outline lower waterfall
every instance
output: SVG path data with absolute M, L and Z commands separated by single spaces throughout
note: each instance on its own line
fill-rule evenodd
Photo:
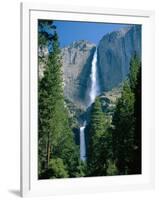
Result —
M 86 160 L 86 149 L 85 140 L 85 136 L 84 129 L 85 131 L 86 122 L 83 123 L 85 124 L 81 127 L 80 128 L 80 159 L 84 161 Z

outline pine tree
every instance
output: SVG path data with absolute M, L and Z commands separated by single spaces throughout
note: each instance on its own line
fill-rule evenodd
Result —
M 115 128 L 113 132 L 113 138 L 114 154 L 116 159 L 117 165 L 118 171 L 119 169 L 119 174 L 128 174 L 129 172 L 129 168 L 131 164 L 132 158 L 133 149 L 134 141 L 134 114 L 134 94 L 133 94 L 129 85 L 128 82 L 125 82 L 122 93 L 122 95 L 117 104 L 113 119 L 113 123 L 115 126 Z
M 58 39 L 56 31 L 54 34 L 53 41 L 53 45 L 52 52 L 50 52 L 44 74 L 43 78 L 39 81 L 39 134 L 39 155 L 43 156 L 42 160 L 44 169 L 48 168 L 51 155 L 52 148 L 53 142 L 57 140 L 56 139 L 60 125 L 58 126 L 57 122 L 59 117 L 57 116 L 60 115 L 58 107 L 60 104 L 64 106 L 63 100 L 62 81 L 61 68 L 60 51 L 58 45 Z M 40 151 L 41 149 L 43 152 Z
M 134 57 L 133 55 L 130 61 L 130 71 L 128 77 L 130 85 L 132 92 L 135 92 L 138 82 L 141 65 L 140 59 L 138 57 L 136 53 L 135 53 Z
M 130 85 L 131 89 L 135 96 L 134 111 L 134 116 L 135 120 L 134 129 L 135 129 L 134 134 L 134 146 L 133 159 L 132 157 L 133 162 L 130 168 L 132 174 L 140 174 L 141 172 L 141 160 L 142 162 L 141 153 L 141 131 L 142 133 L 141 126 L 141 122 L 142 124 L 141 117 L 141 64 L 140 60 L 137 56 L 136 53 L 132 58 L 130 64 L 130 71 L 129 75 Z
M 123 87 L 122 95 L 117 104 L 113 119 L 114 128 L 113 133 L 113 144 L 114 158 L 118 168 L 119 174 L 136 174 L 141 173 L 141 64 L 136 54 L 132 58 L 130 64 L 130 72 L 128 78 Z
M 106 121 L 103 111 L 102 113 L 101 103 L 98 97 L 97 97 L 94 104 L 93 105 L 91 113 L 90 125 L 89 126 L 89 135 L 88 154 L 88 162 L 87 160 L 88 168 L 88 176 L 95 176 L 106 175 L 107 163 L 107 158 L 108 154 L 107 150 L 108 144 L 106 140 L 106 139 L 108 136 L 107 132 L 106 131 Z
M 39 50 L 38 59 L 39 64 L 42 63 L 44 64 L 46 69 L 45 70 L 44 75 L 42 79 L 39 78 L 38 87 L 38 168 L 39 174 L 43 173 L 46 168 L 47 163 L 46 161 L 48 149 L 48 140 L 50 123 L 49 121 L 51 117 L 51 100 L 49 92 L 51 90 L 50 77 L 50 69 L 48 65 L 48 59 L 46 59 L 43 53 L 44 49 L 48 49 L 48 47 L 50 40 L 48 36 L 48 30 L 53 35 L 55 28 L 52 24 L 52 21 L 48 20 L 39 20 L 38 23 L 38 46 Z

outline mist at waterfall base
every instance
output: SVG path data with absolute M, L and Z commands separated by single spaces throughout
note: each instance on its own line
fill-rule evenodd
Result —
M 91 69 L 90 80 L 91 84 L 90 85 L 90 91 L 88 95 L 89 95 L 89 100 L 88 107 L 92 105 L 91 104 L 95 101 L 96 96 L 98 96 L 100 90 L 99 89 L 98 79 L 97 70 L 97 47 L 94 53 L 91 65 Z M 84 132 L 86 125 L 86 123 L 88 122 L 84 121 L 83 126 L 80 127 L 80 159 L 84 161 L 86 160 L 86 151 L 85 136 L 85 132 Z

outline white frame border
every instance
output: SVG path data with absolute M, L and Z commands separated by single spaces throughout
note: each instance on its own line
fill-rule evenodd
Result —
M 155 153 L 154 130 L 154 59 L 154 11 L 131 10 L 113 9 L 91 7 L 78 7 L 63 5 L 36 4 L 32 3 L 23 3 L 21 6 L 21 196 L 36 196 L 60 194 L 68 194 L 87 193 L 111 191 L 142 189 L 154 188 L 154 170 L 155 162 L 154 157 Z M 144 89 L 146 94 L 146 89 L 150 92 L 148 100 L 144 100 L 144 108 L 151 102 L 152 103 L 151 107 L 146 113 L 143 109 L 142 115 L 144 119 L 144 124 L 148 130 L 148 131 L 144 129 L 144 133 L 152 133 L 151 137 L 146 135 L 147 139 L 145 143 L 145 147 L 149 147 L 148 156 L 150 163 L 144 176 L 140 175 L 127 176 L 119 177 L 120 176 L 107 177 L 85 178 L 84 182 L 81 178 L 62 180 L 55 180 L 39 181 L 41 182 L 35 180 L 35 171 L 34 169 L 36 165 L 33 155 L 37 152 L 36 145 L 36 136 L 31 136 L 31 130 L 38 128 L 31 125 L 32 120 L 36 119 L 37 117 L 35 106 L 36 94 L 34 96 L 34 91 L 36 90 L 37 78 L 37 71 L 30 67 L 38 65 L 36 59 L 31 59 L 31 51 L 34 55 L 37 50 L 37 39 L 35 36 L 35 29 L 33 30 L 29 27 L 33 27 L 37 18 L 36 14 L 34 15 L 38 10 L 38 15 L 43 16 L 43 11 L 48 12 L 48 19 L 51 15 L 50 13 L 56 13 L 58 20 L 65 12 L 69 16 L 65 16 L 65 20 L 69 20 L 74 15 L 86 16 L 86 19 L 81 21 L 91 21 L 91 17 L 94 15 L 98 18 L 97 21 L 101 20 L 100 16 L 107 17 L 108 22 L 112 22 L 111 17 L 115 16 L 119 19 L 114 22 L 119 23 L 123 22 L 123 17 L 125 18 L 124 23 L 132 23 L 136 19 L 135 23 L 142 24 L 145 32 L 147 32 L 147 36 L 150 40 L 146 41 L 145 49 L 148 46 L 150 51 L 142 49 L 144 56 L 142 59 L 144 68 L 146 69 L 145 76 L 143 77 Z M 149 113 L 151 117 L 148 122 L 147 113 Z M 150 75 L 150 82 L 147 81 L 147 75 Z M 143 93 L 142 98 L 147 98 L 148 96 Z M 144 58 L 147 59 L 148 63 L 144 62 Z M 147 68 L 152 65 L 151 71 Z M 149 53 L 149 58 L 146 57 L 147 53 Z M 36 41 L 32 42 L 31 37 Z M 35 83 L 34 88 L 31 83 Z M 145 125 L 150 122 L 150 126 Z M 47 18 L 45 14 L 43 18 Z M 35 112 L 32 112 L 33 108 Z M 105 182 L 105 178 L 108 180 Z M 109 179 L 109 185 L 107 184 Z M 93 181 L 96 184 L 92 184 Z M 77 16 L 76 20 L 78 20 Z

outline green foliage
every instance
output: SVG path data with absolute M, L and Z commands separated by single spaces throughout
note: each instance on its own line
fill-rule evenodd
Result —
M 99 98 L 96 98 L 95 103 L 94 102 L 91 114 L 91 118 L 90 122 L 91 124 L 90 131 L 91 137 L 99 137 L 103 135 L 105 131 L 105 126 L 106 122 L 105 120 L 104 113 L 102 111 L 101 104 Z
M 141 173 L 141 64 L 139 60 L 135 54 L 131 59 L 130 66 L 130 72 L 128 78 L 123 85 L 121 96 L 118 100 L 114 112 L 112 122 L 108 118 L 106 111 L 102 110 L 99 98 L 97 98 L 92 108 L 91 117 L 90 122 L 88 126 L 89 140 L 88 149 L 87 172 L 87 176 L 119 175 L 118 174 L 124 175 L 127 174 L 137 174 Z
M 67 108 L 64 102 L 63 87 L 62 69 L 61 58 L 57 32 L 55 30 L 52 37 L 51 45 L 52 43 L 52 49 L 49 53 L 48 59 L 45 67 L 44 76 L 39 80 L 38 101 L 39 116 L 38 117 L 38 136 L 39 168 L 39 175 L 40 179 L 48 177 L 50 178 L 55 177 L 75 177 L 79 171 L 78 167 L 80 162 L 79 159 L 79 150 L 75 144 L 73 137 L 73 134 L 69 126 L 68 117 L 68 113 Z M 53 24 L 49 22 L 40 26 L 45 26 L 44 33 Z M 51 38 L 46 37 L 47 41 Z M 42 40 L 39 40 L 40 45 Z M 47 35 L 42 32 L 45 36 Z
M 65 178 L 69 177 L 68 174 L 68 173 L 62 159 L 58 158 L 54 158 L 56 159 L 52 159 L 50 160 L 48 168 L 42 173 L 39 176 L 40 179 L 45 179 L 60 178 Z
M 87 172 L 87 163 L 85 161 L 81 161 L 79 167 L 79 174 L 77 174 L 77 177 L 82 177 L 86 176 Z
M 142 130 L 141 129 L 142 125 L 141 114 L 142 113 L 141 108 L 141 65 L 142 64 L 138 63 L 139 70 L 138 71 L 137 81 L 136 86 L 134 90 L 135 97 L 134 112 L 135 123 L 134 140 L 134 149 L 133 158 L 133 162 L 131 166 L 131 172 L 134 174 L 141 174 L 141 167 L 142 169 L 141 162 L 142 161 L 141 154 L 141 139 L 142 135 L 141 134 Z
M 56 159 L 51 159 L 49 163 L 49 164 L 50 177 L 48 178 L 66 178 L 68 177 L 68 173 L 62 159 L 58 158 Z
M 101 105 L 99 98 L 96 98 L 95 102 L 93 105 L 92 109 L 90 122 L 89 129 L 89 136 L 88 155 L 88 162 L 87 160 L 88 168 L 88 176 L 95 176 L 106 175 L 107 165 L 107 161 L 109 154 L 108 150 L 109 148 L 109 133 L 106 126 L 107 125 L 106 120 L 106 119 L 102 110 Z
M 79 169 L 80 164 L 79 153 L 79 148 L 75 145 L 75 141 L 71 138 L 73 137 L 67 137 L 62 146 L 60 146 L 62 144 L 59 144 L 60 148 L 61 148 L 60 151 L 61 152 L 59 156 L 63 159 L 68 171 L 69 175 L 69 177 L 76 177 L 78 173 L 79 175 L 80 173 L 80 167 Z
M 119 174 L 118 170 L 116 166 L 116 163 L 112 160 L 108 160 L 108 163 L 107 172 L 106 172 L 108 176 L 117 175 Z
M 136 55 L 131 59 L 130 65 L 130 69 L 129 78 L 125 83 L 123 87 L 122 95 L 117 104 L 113 119 L 114 130 L 113 131 L 113 142 L 114 158 L 116 162 L 119 174 L 129 174 L 140 173 L 141 171 L 141 128 L 141 90 L 137 88 L 141 88 L 141 81 L 138 80 L 142 78 L 139 76 L 140 70 L 140 62 Z M 137 99 L 136 91 L 137 91 L 138 97 Z
M 134 57 L 133 55 L 130 62 L 130 67 L 129 78 L 130 86 L 133 92 L 134 92 L 135 89 L 136 91 L 136 87 L 138 83 L 138 77 L 141 66 L 140 60 L 139 59 L 135 53 Z
M 114 112 L 113 123 L 115 127 L 113 134 L 114 148 L 114 153 L 116 159 L 117 157 L 117 166 L 120 174 L 126 174 L 128 173 L 128 169 L 131 161 L 134 141 L 133 142 L 134 130 L 134 100 L 135 102 L 134 96 L 128 83 L 126 82 L 123 88 L 122 95 L 118 102 L 115 113 Z
M 58 46 L 58 41 L 57 39 L 53 41 L 53 46 L 54 52 L 50 53 L 44 74 L 44 76 L 39 82 L 39 93 L 38 91 L 39 99 L 39 106 L 38 104 L 39 112 L 39 157 L 41 164 L 43 161 L 43 166 L 44 168 L 48 168 L 50 158 L 52 149 L 52 146 L 55 140 L 52 138 L 57 137 L 58 133 L 59 132 L 60 132 L 62 128 L 61 124 L 60 124 L 62 120 L 59 116 L 60 115 L 59 110 L 59 105 L 63 107 L 60 107 L 61 110 L 65 106 L 62 106 L 63 100 L 62 86 L 61 84 L 62 80 L 61 75 L 61 65 L 59 53 L 60 53 Z M 59 126 L 54 125 L 58 122 Z M 56 31 L 55 34 L 56 36 Z

